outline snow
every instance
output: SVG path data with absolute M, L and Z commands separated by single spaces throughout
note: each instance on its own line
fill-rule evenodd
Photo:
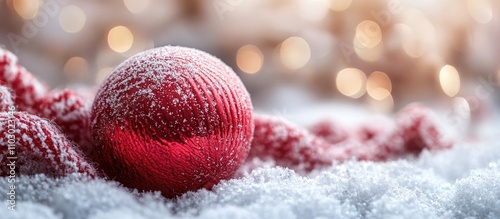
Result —
M 337 164 L 325 170 L 314 172 L 307 176 L 302 176 L 288 169 L 272 166 L 259 168 L 241 177 L 221 182 L 212 191 L 202 190 L 185 194 L 176 200 L 166 199 L 155 193 L 140 193 L 124 188 L 115 182 L 98 179 L 84 179 L 76 175 L 71 175 L 64 178 L 56 179 L 40 175 L 18 177 L 16 204 L 16 212 L 9 211 L 6 205 L 0 209 L 1 218 L 92 218 L 97 219 L 116 218 L 310 218 L 500 218 L 500 143 L 497 139 L 486 142 L 465 143 L 443 152 L 425 152 L 417 158 L 409 158 L 382 163 L 350 161 L 342 164 Z M 0 188 L 5 191 L 8 185 L 6 177 L 0 181 Z M 2 192 L 0 198 L 7 201 L 6 192 Z

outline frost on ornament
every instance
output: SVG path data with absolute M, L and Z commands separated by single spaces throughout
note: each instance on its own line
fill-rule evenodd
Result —
M 63 176 L 70 173 L 77 173 L 86 174 L 92 176 L 96 174 L 95 169 L 76 151 L 73 148 L 63 134 L 52 124 L 46 120 L 23 112 L 0 112 L 0 146 L 0 161 L 11 165 L 0 165 L 0 176 L 15 175 L 11 171 L 13 170 L 21 175 L 27 175 L 43 173 L 53 176 Z
M 146 51 L 131 57 L 116 67 L 102 84 L 92 105 L 91 126 L 97 161 L 108 176 L 122 183 L 126 186 L 144 191 L 161 191 L 166 197 L 171 197 L 202 188 L 210 188 L 221 180 L 231 178 L 247 155 L 253 133 L 252 107 L 249 95 L 240 80 L 232 70 L 220 60 L 202 51 L 187 48 L 167 46 Z

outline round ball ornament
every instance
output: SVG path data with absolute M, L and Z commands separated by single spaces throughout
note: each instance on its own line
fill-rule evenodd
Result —
M 120 182 L 126 186 L 143 191 L 161 191 L 164 196 L 171 197 L 202 188 L 209 189 L 221 180 L 230 178 L 244 161 L 249 151 L 254 129 L 252 114 L 252 107 L 249 95 L 242 83 L 233 70 L 218 59 L 204 52 L 188 48 L 167 46 L 146 51 L 131 57 L 116 67 L 99 88 L 92 106 L 91 119 L 91 130 L 94 141 L 97 163 L 107 176 Z

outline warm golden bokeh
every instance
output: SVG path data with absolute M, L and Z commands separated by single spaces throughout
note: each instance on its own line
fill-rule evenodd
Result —
M 359 42 L 359 46 L 360 45 L 367 48 L 372 48 L 376 46 L 381 42 L 382 38 L 382 34 L 380 26 L 375 22 L 370 20 L 365 20 L 358 24 L 356 29 L 355 40 Z
M 150 0 L 123 0 L 126 7 L 129 11 L 135 14 L 143 12 L 150 4 L 151 3 Z
M 460 83 L 460 77 L 458 72 L 455 67 L 454 67 L 450 65 L 444 65 L 446 66 L 442 67 L 439 73 L 439 81 L 442 89 L 445 94 L 451 97 L 453 97 L 457 95 L 460 89 L 461 84 Z
M 64 73 L 67 78 L 72 81 L 78 81 L 84 79 L 88 72 L 88 64 L 86 60 L 81 57 L 73 57 L 69 59 L 65 62 L 64 69 Z
M 299 16 L 306 20 L 311 21 L 320 21 L 325 18 L 328 12 L 328 10 L 329 0 L 296 0 Z
M 404 14 L 400 23 L 395 24 L 394 28 L 402 44 L 403 49 L 407 55 L 413 58 L 421 57 L 427 53 L 436 51 L 436 46 L 439 46 L 435 44 L 436 39 L 438 36 L 434 26 L 424 13 L 418 10 L 409 9 Z
M 335 82 L 338 91 L 344 95 L 353 98 L 358 98 L 362 96 L 366 92 L 365 87 L 366 80 L 366 76 L 364 72 L 358 69 L 354 68 L 346 68 L 338 72 Z
M 309 60 L 311 56 L 311 51 L 309 45 L 303 38 L 297 37 L 290 37 L 281 43 L 280 54 L 281 60 L 284 66 L 288 68 L 293 70 L 298 69 L 306 65 Z
M 371 48 L 363 46 L 357 39 L 354 39 L 353 46 L 354 46 L 354 50 L 357 56 L 364 61 L 369 62 L 374 62 L 380 59 L 382 55 L 383 51 L 383 47 L 382 43 L 380 43 L 375 46 Z
M 493 13 L 492 8 L 490 1 L 486 0 L 467 0 L 467 7 L 469 14 L 476 22 L 484 24 L 489 23 L 493 17 Z
M 14 9 L 18 15 L 25 19 L 32 19 L 36 16 L 41 5 L 41 0 L 13 0 L 12 3 Z
M 246 73 L 251 74 L 257 73 L 262 67 L 264 61 L 264 57 L 260 49 L 257 47 L 253 45 L 246 45 L 242 47 L 237 51 L 236 60 L 237 64 L 240 70 Z
M 392 84 L 391 81 L 389 77 L 386 73 L 379 71 L 375 71 L 370 74 L 367 79 L 366 88 L 368 94 L 374 99 L 378 100 L 382 100 L 386 98 L 391 95 L 392 88 Z
M 352 1 L 353 0 L 330 0 L 329 3 L 330 3 L 329 6 L 331 10 L 336 11 L 343 11 L 345 10 L 351 5 Z
M 108 36 L 108 44 L 110 48 L 114 51 L 121 53 L 128 51 L 132 46 L 134 41 L 134 37 L 130 29 L 124 26 L 116 26 L 109 31 Z
M 395 24 L 395 29 L 400 36 L 403 49 L 404 49 L 405 53 L 411 57 L 416 58 L 422 56 L 425 51 L 424 52 L 425 47 L 423 47 L 419 41 L 420 41 L 414 30 L 408 25 L 404 24 Z
M 86 20 L 86 16 L 82 9 L 78 7 L 73 5 L 63 7 L 59 16 L 59 23 L 62 29 L 67 32 L 70 33 L 74 33 L 78 32 L 82 30 L 85 24 Z
M 389 92 L 388 94 L 385 98 L 381 99 L 377 99 L 371 98 L 368 99 L 368 103 L 371 108 L 379 112 L 386 113 L 390 113 L 394 108 L 394 100 L 391 94 Z

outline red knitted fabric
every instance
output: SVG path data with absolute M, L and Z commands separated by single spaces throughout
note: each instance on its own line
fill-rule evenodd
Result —
M 47 88 L 35 78 L 23 67 L 17 64 L 17 57 L 10 52 L 4 49 L 0 48 L 0 84 L 10 88 L 14 98 L 14 102 L 18 110 L 31 112 L 31 107 L 41 100 L 45 96 L 47 92 Z
M 335 161 L 342 161 L 353 158 L 361 160 L 382 161 L 412 154 L 417 154 L 424 150 L 436 150 L 450 148 L 452 143 L 443 137 L 434 121 L 432 111 L 417 105 L 410 105 L 396 115 L 396 121 L 394 125 L 388 124 L 371 124 L 362 126 L 350 133 L 329 122 L 321 122 L 311 128 L 311 132 L 297 127 L 279 118 L 265 115 L 254 115 L 255 126 L 254 139 L 252 143 L 249 159 L 256 157 L 266 160 L 272 159 L 279 165 L 288 167 L 300 172 L 308 172 L 317 168 L 329 166 Z
M 34 106 L 32 110 L 34 114 L 51 120 L 57 124 L 69 139 L 76 143 L 83 153 L 88 156 L 95 155 L 92 152 L 93 148 L 91 140 L 89 123 L 90 121 L 90 106 L 78 94 L 71 90 L 64 90 L 62 91 L 54 91 L 49 93 Z
M 14 103 L 18 111 L 26 111 L 32 114 L 52 120 L 57 124 L 70 140 L 76 143 L 86 154 L 90 154 L 92 147 L 90 140 L 89 125 L 90 108 L 79 95 L 70 90 L 49 92 L 45 86 L 23 67 L 17 63 L 17 57 L 9 51 L 0 48 L 0 84 L 6 86 L 12 92 L 14 99 Z
M 8 112 L 0 112 L 0 145 L 0 159 L 3 163 L 14 164 L 10 166 L 4 165 L 0 165 L 0 175 L 5 176 L 10 175 L 11 167 L 20 175 L 28 175 L 42 173 L 54 176 L 63 176 L 69 173 L 80 173 L 95 176 L 95 169 L 78 153 L 73 148 L 62 133 L 54 126 L 46 120 L 30 114 L 19 112 L 10 111 Z

